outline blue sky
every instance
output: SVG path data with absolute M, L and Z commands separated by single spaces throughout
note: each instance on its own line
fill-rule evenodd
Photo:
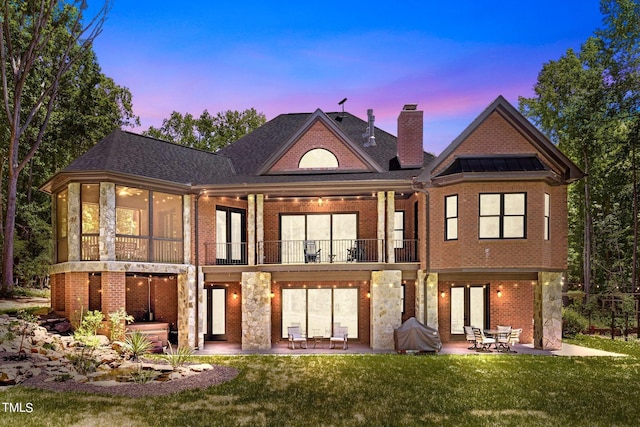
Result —
M 142 124 L 137 132 L 158 125 L 174 110 L 198 115 L 205 109 L 212 113 L 225 110 L 241 110 L 253 107 L 271 119 L 281 113 L 312 112 L 319 108 L 326 112 L 339 111 L 338 102 L 346 97 L 345 110 L 366 120 L 366 109 L 373 108 L 377 127 L 396 135 L 397 115 L 405 103 L 416 103 L 425 113 L 424 148 L 437 155 L 499 94 L 517 106 L 518 96 L 530 96 L 543 62 L 557 59 L 569 48 L 577 49 L 601 24 L 599 2 L 594 0 L 575 0 L 500 2 L 461 1 L 439 2 L 406 0 L 401 2 L 343 1 L 335 2 L 264 1 L 204 2 L 132 1 L 115 0 L 104 29 L 94 46 L 104 73 L 132 92 L 135 113 L 140 116 Z

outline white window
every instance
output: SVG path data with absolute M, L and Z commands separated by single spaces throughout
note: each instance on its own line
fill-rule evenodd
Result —
M 545 192 L 544 199 L 544 240 L 549 240 L 550 236 L 550 195 L 546 193 Z
M 313 149 L 305 153 L 300 160 L 298 167 L 300 169 L 329 169 L 338 167 L 338 161 L 335 155 L 326 149 L 316 148 L 318 149 Z
M 458 240 L 458 195 L 445 196 L 445 240 Z
M 404 211 L 395 211 L 394 220 L 394 248 L 404 248 Z
M 480 194 L 479 221 L 479 238 L 484 239 L 501 239 L 522 238 L 526 237 L 525 223 L 526 223 L 526 193 L 506 193 L 504 194 Z

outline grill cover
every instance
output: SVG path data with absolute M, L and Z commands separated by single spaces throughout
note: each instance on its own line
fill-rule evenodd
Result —
M 396 351 L 405 351 L 410 350 L 415 351 L 436 352 L 440 350 L 442 346 L 438 331 L 419 322 L 415 317 L 411 317 L 398 328 L 394 330 L 394 341 Z

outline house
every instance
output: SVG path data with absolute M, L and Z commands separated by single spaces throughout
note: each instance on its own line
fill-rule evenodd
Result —
M 561 346 L 561 289 L 567 258 L 567 185 L 583 176 L 581 171 L 502 97 L 498 97 L 438 158 L 423 151 L 423 114 L 414 103 L 406 105 L 399 114 L 397 138 L 376 127 L 371 109 L 366 121 L 346 112 L 328 113 L 282 114 L 251 133 L 213 154 L 118 130 L 113 132 L 41 187 L 52 195 L 56 261 L 51 270 L 52 309 L 72 319 L 84 308 L 113 312 L 122 306 L 139 321 L 164 321 L 177 331 L 179 344 L 202 348 L 205 341 L 221 340 L 241 344 L 243 349 L 268 349 L 287 338 L 287 326 L 297 325 L 309 336 L 329 336 L 334 324 L 348 327 L 348 337 L 377 349 L 393 349 L 393 330 L 410 316 L 439 329 L 443 342 L 464 338 L 464 324 L 489 327 L 504 323 L 523 328 L 521 340 L 549 350 Z

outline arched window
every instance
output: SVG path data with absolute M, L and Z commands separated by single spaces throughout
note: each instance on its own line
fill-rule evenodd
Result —
M 304 154 L 300 160 L 298 167 L 301 169 L 313 169 L 338 168 L 338 161 L 334 154 L 329 151 L 325 149 L 317 148 L 318 149 L 313 149 Z

